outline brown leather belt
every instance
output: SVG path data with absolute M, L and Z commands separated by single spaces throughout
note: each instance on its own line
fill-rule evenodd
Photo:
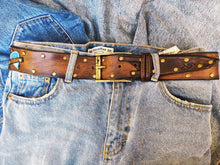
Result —
M 133 80 L 150 81 L 152 76 L 155 74 L 155 70 L 151 54 L 145 53 L 141 55 L 137 55 L 122 53 L 116 53 L 112 54 L 93 56 L 83 56 L 79 55 L 77 58 L 73 74 L 73 78 L 78 79 L 95 79 L 99 81 L 128 81 Z M 202 80 L 219 79 L 218 66 L 218 61 L 219 61 L 217 52 L 199 52 L 197 53 L 178 54 L 166 55 L 159 55 L 160 75 L 159 80 Z M 66 73 L 70 56 L 69 54 L 49 52 L 44 52 L 29 50 L 24 49 L 15 47 L 11 47 L 11 52 L 17 51 L 20 57 L 9 60 L 9 69 L 21 72 L 38 76 L 55 77 L 65 78 Z M 15 67 L 14 63 L 20 63 L 18 68 Z

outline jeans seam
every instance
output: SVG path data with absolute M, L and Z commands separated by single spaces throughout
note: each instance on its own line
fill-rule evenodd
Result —
M 61 85 L 63 86 L 63 83 L 62 85 L 60 81 L 62 81 L 58 79 L 58 81 L 55 88 L 57 89 L 53 89 L 56 91 L 53 91 L 53 93 L 47 97 L 43 98 L 36 98 L 34 99 L 36 100 L 31 100 L 30 101 L 28 97 L 27 100 L 22 99 L 21 101 L 18 97 L 18 99 L 15 99 L 13 98 L 17 96 L 11 96 L 13 97 L 9 99 L 19 104 L 35 105 L 42 104 L 49 101 L 55 97 L 59 94 L 62 88 Z M 36 99 L 40 99 L 38 100 L 37 101 Z
M 131 93 L 132 84 L 131 82 L 127 88 L 126 94 L 125 98 L 126 96 L 126 104 L 124 117 L 123 130 L 123 135 L 121 139 L 121 143 L 116 147 L 113 150 L 109 151 L 105 152 L 107 151 L 105 151 L 108 146 L 107 146 L 105 141 L 105 144 L 103 157 L 106 158 L 107 158 L 117 155 L 124 149 L 125 145 L 122 146 L 123 142 L 124 143 L 126 144 L 128 133 L 129 132 L 127 128 L 127 132 L 125 129 L 126 125 L 127 122 L 127 127 L 129 127 L 130 110 Z M 110 155 L 110 153 L 117 151 L 115 150 L 119 150 L 115 153 Z M 130 92 L 129 90 L 130 87 Z M 128 106 L 127 104 L 128 102 Z
M 17 25 L 10 45 L 12 45 L 13 42 L 16 41 L 19 33 L 18 31 L 22 28 L 28 25 L 39 22 L 43 20 L 49 20 L 53 28 L 63 37 L 64 41 L 70 40 L 72 44 L 74 43 L 68 34 L 65 30 L 59 23 L 59 22 L 54 19 L 51 15 L 42 15 L 44 16 L 39 16 L 32 18 L 26 20 L 22 22 Z M 57 24 L 59 27 L 54 26 Z M 63 34 L 64 32 L 65 34 L 65 35 Z M 61 30 L 58 29 L 60 28 Z
M 188 103 L 183 103 L 183 101 L 181 100 L 176 99 L 169 97 L 170 94 L 168 90 L 167 90 L 164 82 L 159 82 L 159 86 L 161 93 L 166 100 L 171 103 L 179 107 L 186 109 L 198 111 L 203 112 L 211 112 L 212 105 L 191 105 L 193 104 L 195 103 L 190 104 L 190 102 Z M 208 110 L 203 110 L 206 109 Z M 202 108 L 204 109 L 201 109 Z

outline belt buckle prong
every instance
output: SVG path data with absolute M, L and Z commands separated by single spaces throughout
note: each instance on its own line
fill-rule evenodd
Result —
M 95 54 L 96 58 L 96 78 L 95 82 L 132 82 L 132 80 L 116 79 L 118 80 L 114 79 L 116 80 L 106 80 L 102 79 L 101 73 L 103 68 L 104 69 L 108 67 L 107 66 L 103 66 L 102 63 L 102 56 L 112 55 L 119 54 L 132 54 L 130 53 L 120 52 L 114 53 L 116 52 L 112 53 L 114 52 L 107 52 L 103 53 L 99 53 Z

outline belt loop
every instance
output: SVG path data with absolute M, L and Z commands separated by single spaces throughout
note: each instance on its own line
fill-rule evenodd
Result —
M 153 64 L 155 73 L 152 75 L 151 80 L 154 81 L 158 81 L 158 79 L 160 75 L 160 66 L 159 55 L 156 53 L 151 53 L 152 58 L 153 60 Z
M 71 51 L 70 60 L 69 58 L 68 66 L 66 71 L 65 80 L 63 81 L 67 82 L 71 82 L 73 77 L 73 74 L 76 62 L 78 56 L 78 52 L 76 51 Z

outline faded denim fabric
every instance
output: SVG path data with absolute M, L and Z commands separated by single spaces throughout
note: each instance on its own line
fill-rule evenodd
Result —
M 220 34 L 219 30 L 220 24 L 220 1 L 216 0 L 137 0 L 110 0 L 106 1 L 74 0 L 32 0 L 48 6 L 60 9 L 65 9 L 78 14 L 85 24 L 87 33 L 91 40 L 96 40 L 109 42 L 128 43 L 166 47 L 166 48 L 175 45 L 184 50 L 194 47 L 202 47 L 209 51 L 216 51 L 220 52 L 220 39 Z M 212 131 L 212 164 L 216 165 L 217 161 L 220 161 L 220 122 L 219 97 L 219 82 L 215 80 L 215 84 L 213 90 L 213 105 L 214 105 L 211 119 Z
M 132 83 L 97 83 L 92 80 L 74 80 L 70 83 L 66 83 L 61 79 L 57 79 L 51 78 L 49 83 L 43 78 L 11 71 L 5 87 L 3 108 L 4 106 L 4 124 L 0 141 L 0 156 L 1 164 L 104 164 L 173 164 L 177 163 L 186 164 L 210 164 L 210 158 L 211 132 L 210 124 L 212 85 L 212 81 L 193 81 L 181 82 L 184 84 L 181 88 L 176 83 L 171 81 L 166 84 L 163 82 L 143 82 L 135 81 Z M 55 52 L 63 50 L 64 52 L 80 50 L 80 54 L 88 55 L 88 48 L 99 46 L 111 47 L 117 52 L 122 50 L 138 54 L 142 52 L 157 52 L 161 50 L 147 46 L 140 46 L 105 43 L 89 43 L 85 45 L 81 45 L 44 43 L 26 43 L 14 42 L 14 46 L 47 51 L 51 46 Z M 175 84 L 182 95 L 187 94 L 184 98 L 178 98 L 169 92 L 169 86 L 175 87 Z M 202 90 L 205 94 L 197 95 Z M 188 97 L 188 101 L 184 100 Z
M 3 98 L 4 118 L 3 130 L 0 139 L 0 164 L 85 164 L 188 164 L 210 164 L 211 155 L 210 151 L 211 141 L 211 131 L 210 118 L 213 111 L 219 113 L 219 81 L 187 81 L 143 82 L 135 81 L 131 83 L 96 83 L 92 80 L 74 80 L 70 83 L 64 83 L 62 79 L 50 78 L 49 82 L 45 77 L 38 77 L 11 71 L 8 76 Z M 103 43 L 89 43 L 85 45 L 73 44 L 74 43 L 86 43 L 88 39 L 82 23 L 78 17 L 66 11 L 52 9 L 26 1 L 4 1 L 4 10 L 9 9 L 7 16 L 11 18 L 11 22 L 0 16 L 1 21 L 6 23 L 0 25 L 4 35 L 5 41 L 1 40 L 1 55 L 2 65 L 1 72 L 4 73 L 2 87 L 3 89 L 7 73 L 6 64 L 9 53 L 9 43 L 18 46 L 44 50 L 51 49 L 56 52 L 61 48 L 68 52 L 72 50 L 78 50 L 83 54 L 87 54 L 88 49 L 100 45 L 114 48 L 114 51 L 127 51 L 137 54 L 144 52 L 157 53 L 160 49 L 144 46 Z M 158 3 L 152 2 L 141 4 L 140 12 L 137 16 L 136 23 L 127 30 L 117 27 L 110 33 L 104 31 L 112 28 L 107 26 L 103 29 L 97 30 L 101 35 L 94 33 L 94 37 L 99 36 L 99 40 L 114 41 L 128 43 L 145 44 L 153 42 L 153 38 L 146 38 L 151 34 L 146 32 L 155 33 L 155 46 L 160 40 L 166 47 L 174 44 L 164 39 L 156 39 L 163 35 L 152 30 L 146 25 L 155 21 L 145 22 L 149 20 L 146 14 L 146 9 L 153 8 L 152 12 L 164 9 L 156 7 Z M 183 47 L 179 41 L 180 48 L 191 48 L 190 44 L 184 45 L 190 40 L 186 39 Z M 44 41 L 40 43 L 25 43 L 13 41 Z M 105 20 L 101 21 L 98 17 L 94 22 L 100 22 L 104 24 Z M 152 14 L 151 18 L 158 18 L 158 14 Z M 88 33 L 88 26 L 83 19 Z M 64 19 L 63 12 L 67 15 Z M 125 16 L 129 19 L 129 13 Z M 115 8 L 118 3 L 114 2 Z M 122 19 L 125 26 L 126 21 Z M 63 42 L 61 43 L 50 43 L 52 42 Z M 7 97 L 12 94 L 11 99 Z M 107 16 L 109 12 L 104 12 Z M 62 44 L 66 42 L 71 44 Z M 121 29 L 121 33 L 117 34 Z M 104 36 L 110 34 L 105 38 Z
M 81 20 L 75 15 L 67 11 L 63 10 L 59 10 L 40 5 L 27 0 L 0 0 L 0 7 L 0 33 L 1 37 L 0 44 L 0 56 L 1 54 L 0 63 L 0 104 L 1 104 L 2 95 L 4 87 L 8 72 L 8 61 L 10 50 L 10 46 L 11 42 L 15 41 L 41 41 L 71 43 L 85 43 L 89 40 L 84 30 L 84 26 Z M 0 131 L 2 124 L 2 106 L 0 105 Z

